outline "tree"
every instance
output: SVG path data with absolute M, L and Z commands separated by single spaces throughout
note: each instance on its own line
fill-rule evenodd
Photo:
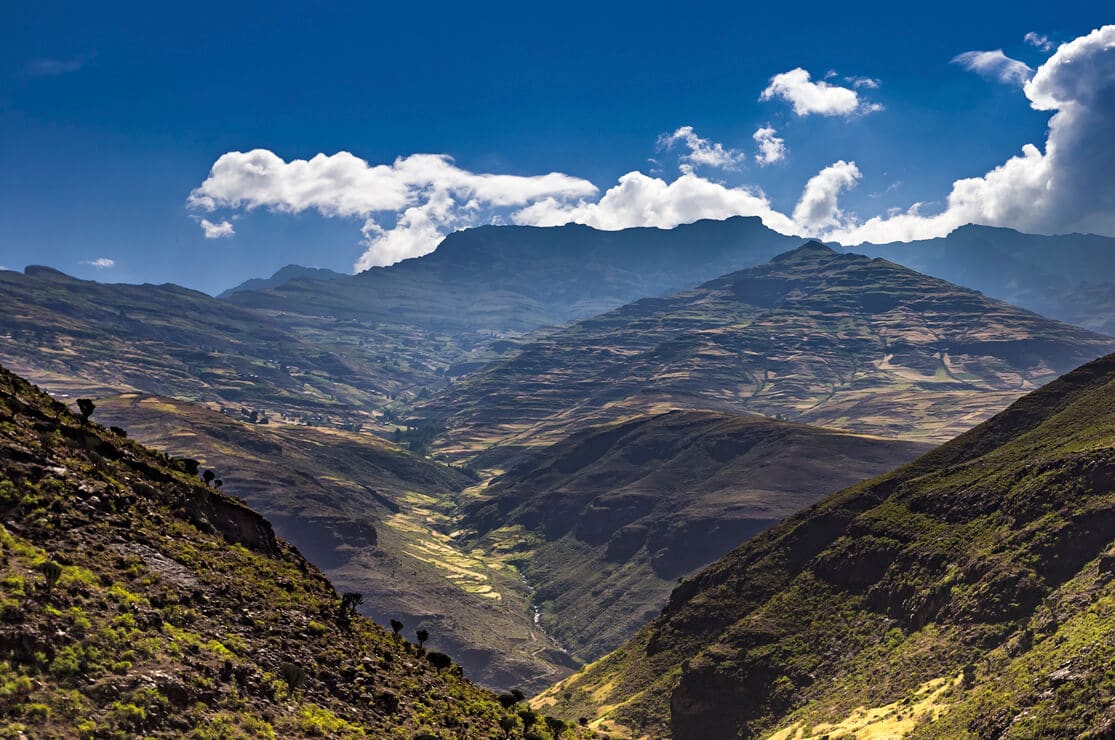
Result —
M 280 665 L 280 675 L 287 685 L 289 695 L 293 698 L 297 689 L 303 685 L 307 677 L 305 670 L 297 665 L 289 662 L 285 662 Z
M 536 712 L 528 708 L 526 708 L 519 711 L 518 715 L 522 721 L 524 728 L 529 730 L 538 720 L 538 716 Z
M 122 438 L 127 438 L 127 434 L 126 430 L 118 426 L 110 426 L 110 431 L 118 436 Z
M 214 480 L 213 484 L 215 488 L 220 489 L 223 485 L 223 480 L 221 479 L 218 479 Z
M 203 472 L 202 477 L 203 481 L 208 485 L 210 485 L 214 479 L 215 480 L 216 476 L 213 470 L 208 469 Z
M 446 654 L 436 651 L 430 651 L 426 656 L 427 661 L 438 670 L 443 670 L 452 666 L 452 659 Z
M 420 648 L 424 646 L 424 644 L 429 638 L 429 632 L 425 629 L 417 629 L 416 632 L 416 636 Z
M 77 405 L 83 421 L 87 421 L 93 413 L 96 407 L 95 403 L 91 399 L 85 398 L 81 398 L 77 400 Z
M 499 725 L 505 734 L 505 737 L 510 737 L 513 730 L 517 727 L 518 723 L 514 716 L 505 716 L 500 718 Z
M 398 636 L 404 627 L 404 623 L 396 619 L 390 619 L 390 625 L 395 635 Z
M 362 594 L 358 592 L 347 592 L 342 595 L 339 610 L 338 617 L 341 622 L 346 624 L 356 615 L 358 606 L 364 603 L 364 598 Z
M 60 579 L 63 572 L 62 566 L 53 561 L 46 561 L 40 565 L 40 570 L 44 577 L 48 599 L 52 596 L 53 589 Z
M 520 702 L 513 693 L 503 693 L 498 695 L 497 699 L 503 708 L 510 709 Z
M 566 727 L 566 723 L 561 719 L 550 716 L 545 716 L 545 723 L 552 734 L 556 737 L 560 736 Z

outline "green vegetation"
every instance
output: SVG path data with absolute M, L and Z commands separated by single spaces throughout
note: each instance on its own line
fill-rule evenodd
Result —
M 503 733 L 499 720 L 507 714 L 495 695 L 466 682 L 457 671 L 435 666 L 365 618 L 354 616 L 345 630 L 332 625 L 341 597 L 319 571 L 273 534 L 268 522 L 239 502 L 205 486 L 171 459 L 71 415 L 65 407 L 0 369 L 0 523 L 0 591 L 4 636 L 0 658 L 0 723 L 4 736 L 103 738 L 149 736 L 209 738 L 306 737 L 411 737 L 427 730 L 453 738 L 489 738 Z
M 942 738 L 985 737 L 1102 737 L 1110 734 L 1115 690 L 1115 437 L 1115 355 L 1091 363 L 1021 399 L 1001 414 L 903 468 L 834 495 L 759 536 L 676 589 L 662 615 L 620 649 L 538 697 L 533 705 L 566 718 L 587 716 L 593 728 L 623 736 L 721 737 L 771 734 L 781 740 L 845 736 Z

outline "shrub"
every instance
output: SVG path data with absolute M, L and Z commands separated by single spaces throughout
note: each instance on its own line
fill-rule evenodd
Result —
M 444 653 L 436 651 L 432 651 L 426 654 L 427 661 L 433 666 L 440 671 L 449 668 L 452 664 L 452 659 Z
M 307 677 L 305 670 L 296 664 L 285 662 L 280 665 L 280 675 L 287 686 L 289 695 L 293 698 L 297 689 L 303 685 Z
M 96 407 L 95 403 L 91 399 L 85 398 L 81 398 L 77 400 L 78 409 L 83 421 L 87 421 L 93 413 Z
M 63 574 L 63 567 L 54 561 L 48 560 L 40 565 L 40 571 L 44 577 L 48 600 L 52 594 L 54 588 Z

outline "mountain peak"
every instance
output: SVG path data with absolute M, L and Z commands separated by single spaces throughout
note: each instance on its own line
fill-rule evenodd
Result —
M 821 256 L 826 256 L 837 255 L 836 251 L 817 240 L 809 240 L 799 247 L 776 256 L 770 261 L 775 262 L 781 262 Z

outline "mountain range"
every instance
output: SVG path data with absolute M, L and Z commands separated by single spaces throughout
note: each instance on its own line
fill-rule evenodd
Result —
M 17 680 L 0 684 L 0 711 L 35 735 L 82 721 L 102 733 L 184 734 L 213 722 L 226 735 L 552 738 L 560 716 L 576 736 L 644 737 L 1045 736 L 1060 724 L 1078 735 L 1112 732 L 1111 642 L 1111 403 L 1115 352 L 1113 239 L 1080 235 L 1041 237 L 970 225 L 936 241 L 845 248 L 773 233 L 751 218 L 659 229 L 487 227 L 450 234 L 433 254 L 351 276 L 293 265 L 213 297 L 173 285 L 120 285 L 78 280 L 45 266 L 0 272 L 0 361 L 62 399 L 95 398 L 97 423 L 77 417 L 12 375 L 0 371 L 0 518 L 4 538 L 0 656 Z M 351 606 L 385 626 L 400 618 L 417 647 L 356 618 Z M 281 686 L 286 664 L 305 670 L 300 686 Z M 62 566 L 65 579 L 50 585 L 47 560 Z M 509 689 L 538 693 L 531 711 Z M 428 664 L 432 654 L 453 656 L 454 668 Z M 333 585 L 364 597 L 345 606 Z M 498 697 L 463 680 L 455 672 L 505 693 Z
M 761 266 L 728 274 L 688 291 L 660 298 L 648 298 L 568 326 L 523 346 L 517 353 L 416 406 L 416 422 L 444 430 L 438 450 L 449 457 L 499 461 L 508 448 L 555 440 L 578 428 L 672 408 L 759 413 L 862 433 L 943 442 L 987 417 L 1027 391 L 1088 360 L 1115 349 L 1113 339 L 1048 319 L 887 261 L 838 252 L 812 241 Z

